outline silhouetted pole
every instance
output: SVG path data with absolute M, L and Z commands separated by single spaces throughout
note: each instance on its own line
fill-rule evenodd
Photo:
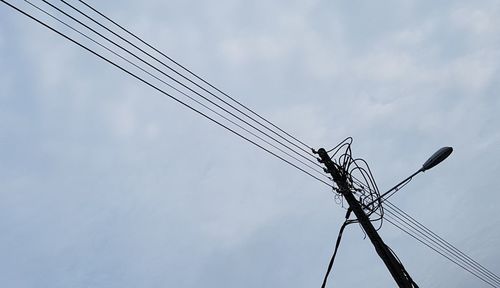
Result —
M 411 280 L 405 275 L 404 269 L 387 247 L 372 224 L 369 218 L 366 214 L 348 186 L 347 181 L 347 176 L 344 171 L 340 171 L 330 158 L 330 157 L 324 148 L 320 148 L 317 152 L 321 159 L 321 162 L 325 164 L 328 174 L 329 172 L 339 188 L 341 193 L 344 197 L 368 236 L 374 246 L 377 253 L 383 261 L 399 287 L 409 288 L 414 287 Z

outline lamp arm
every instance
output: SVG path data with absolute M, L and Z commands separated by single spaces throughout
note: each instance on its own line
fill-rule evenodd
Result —
M 397 184 L 386 192 L 381 195 L 369 203 L 365 205 L 362 206 L 367 207 L 368 207 L 377 201 L 381 199 L 384 200 L 386 200 L 382 198 L 384 197 L 391 192 L 395 190 L 400 186 L 412 178 L 419 173 L 424 171 L 424 169 L 422 168 L 420 169 Z

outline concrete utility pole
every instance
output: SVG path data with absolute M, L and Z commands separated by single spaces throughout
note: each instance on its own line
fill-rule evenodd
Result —
M 331 174 L 333 179 L 340 189 L 340 192 L 344 197 L 368 236 L 374 246 L 377 253 L 383 261 L 398 285 L 400 287 L 408 288 L 417 287 L 408 275 L 402 266 L 383 241 L 374 227 L 366 214 L 348 186 L 346 171 L 341 171 L 331 159 L 325 149 L 321 148 L 316 152 L 320 157 L 321 161 L 326 167 L 326 171 Z

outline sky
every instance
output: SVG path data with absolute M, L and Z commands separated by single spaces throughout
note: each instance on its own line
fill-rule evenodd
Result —
M 168 98 L 56 34 L 1 3 L 0 18 L 0 287 L 320 287 L 345 211 L 336 203 L 331 189 Z M 396 205 L 493 272 L 500 273 L 500 220 L 497 206 L 500 198 L 496 184 L 500 170 L 500 97 L 500 1 L 482 1 L 370 1 L 250 1 L 149 0 L 143 1 L 93 1 L 89 3 L 274 123 L 315 148 L 332 147 L 348 136 L 354 137 L 353 155 L 367 160 L 382 192 L 420 168 L 422 163 L 441 146 L 453 146 L 454 152 L 445 162 L 417 177 L 390 200 Z M 491 287 L 386 222 L 378 233 L 397 254 L 419 287 Z M 328 287 L 395 287 L 394 281 L 359 226 L 346 227 Z M 11 1 L 30 12 L 37 12 L 22 1 Z M 88 42 L 50 18 L 50 23 Z M 32 2 L 45 7 L 41 1 Z

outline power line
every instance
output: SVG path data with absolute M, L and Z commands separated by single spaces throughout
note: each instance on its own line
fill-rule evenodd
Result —
M 53 18 L 95 43 L 147 74 L 197 103 L 202 106 L 242 129 L 269 145 L 295 160 L 303 164 L 323 177 L 326 177 L 321 171 L 313 167 L 273 144 L 240 125 L 218 112 L 183 92 L 134 63 L 107 47 L 97 41 L 91 37 L 73 27 L 66 22 L 58 18 L 52 14 L 34 4 L 27 0 L 24 1 Z M 275 138 L 257 128 L 246 121 L 200 94 L 173 78 L 136 55 L 129 50 L 118 44 L 65 12 L 44 0 L 41 0 L 45 3 L 98 35 L 114 45 L 120 48 L 149 66 L 183 86 L 222 110 L 227 113 L 268 137 L 289 150 L 300 156 L 307 161 L 321 168 L 318 164 L 305 156 L 279 141 Z
M 93 18 L 89 16 L 76 7 L 64 0 L 59 0 L 72 9 L 114 35 L 120 39 L 143 53 L 156 61 L 173 72 L 196 86 L 217 99 L 230 107 L 253 121 L 284 140 L 295 147 L 312 156 L 309 146 L 308 149 L 304 149 L 270 128 L 260 122 L 226 101 L 200 85 L 157 58 L 131 42 L 109 28 Z M 281 129 L 275 125 L 271 123 L 275 128 Z M 171 58 L 165 55 L 172 62 Z M 187 70 L 189 73 L 193 73 L 191 71 Z M 268 122 L 266 119 L 262 118 L 263 120 Z M 231 100 L 235 101 L 234 99 L 230 97 Z M 186 69 L 182 65 L 181 68 Z M 241 107 L 241 103 L 237 102 Z M 220 92 L 225 95 L 221 90 Z M 174 63 L 179 65 L 177 62 Z M 202 80 L 206 83 L 208 82 Z M 45 2 L 45 0 L 41 0 Z M 85 2 L 86 6 L 88 6 Z M 197 77 L 196 75 L 193 76 Z
M 483 275 L 478 275 L 478 273 L 472 270 L 465 265 L 455 260 L 447 254 L 441 250 L 441 251 L 418 236 L 411 232 L 401 226 L 401 224 L 406 222 L 397 217 L 387 212 L 385 220 L 393 225 L 413 238 L 447 259 L 466 271 L 472 274 L 476 277 L 489 285 L 493 287 L 500 287 L 500 286 L 497 286 L 488 279 Z
M 225 116 L 224 115 L 194 98 L 154 75 L 148 71 L 129 60 L 124 57 L 96 40 L 75 28 L 59 18 L 48 12 L 44 9 L 34 4 L 28 0 L 24 0 L 30 5 L 74 31 L 118 57 L 123 60 L 157 80 L 166 85 L 177 92 L 181 94 L 205 108 L 234 125 L 269 145 L 291 158 L 299 162 L 324 177 L 326 177 L 321 171 L 313 167 L 301 160 L 287 152 L 265 139 Z
M 84 1 L 78 0 L 83 4 L 90 9 L 102 17 L 121 29 L 134 38 L 161 55 L 196 78 L 234 102 L 239 105 L 246 110 L 272 126 L 310 150 L 312 146 L 306 144 L 302 141 L 298 139 L 263 117 L 234 98 L 222 91 L 218 88 L 208 82 L 196 74 L 167 55 L 145 41 L 138 36 L 111 19 Z M 314 155 L 308 153 L 312 156 Z
M 314 175 L 302 168 L 279 155 L 266 148 L 261 145 L 215 119 L 214 119 L 201 111 L 193 107 L 144 79 L 109 59 L 60 31 L 28 13 L 14 5 L 4 0 L 0 0 L 0 1 L 22 14 L 61 36 L 100 58 L 110 64 L 161 93 L 187 108 L 193 111 L 236 135 L 272 155 L 310 176 L 321 182 L 329 187 L 333 187 L 330 184 Z
M 232 120 L 217 111 L 195 99 L 187 94 L 161 79 L 134 63 L 112 50 L 108 47 L 102 44 L 68 24 L 59 18 L 48 12 L 44 9 L 34 4 L 28 0 L 24 0 L 29 4 L 35 8 L 40 11 L 81 35 L 118 57 L 137 68 L 181 94 L 229 122 L 243 130 L 262 141 L 276 149 L 282 153 L 306 166 L 307 167 L 313 170 L 320 175 L 326 177 L 322 172 L 309 165 L 301 160 L 280 148 L 275 145 L 267 140 L 258 135 Z
M 406 219 L 404 223 L 408 225 L 408 227 L 416 231 L 424 237 L 428 239 L 433 243 L 448 252 L 454 257 L 459 259 L 466 265 L 474 269 L 498 285 L 500 285 L 500 281 L 499 277 L 463 252 L 447 241 L 416 220 L 408 214 L 393 204 L 388 201 L 385 203 L 390 207 L 386 207 L 385 211 L 391 214 L 401 220 Z
M 279 144 L 286 148 L 313 164 L 321 168 L 321 166 L 317 163 L 306 157 L 302 154 L 293 149 L 287 145 L 282 143 L 272 136 L 256 127 L 250 123 L 227 109 L 216 103 L 207 97 L 196 91 L 190 87 L 169 75 L 155 66 L 138 56 L 126 48 L 107 37 L 101 33 L 90 27 L 81 21 L 70 15 L 58 7 L 45 0 L 40 0 L 48 5 L 71 19 L 99 36 L 127 53 L 162 74 L 191 92 L 202 98 L 218 108 L 229 114 L 233 117 L 244 123 L 259 132 L 273 140 Z M 174 71 L 172 68 L 166 65 L 159 60 L 133 44 L 126 40 L 125 41 L 130 44 L 134 47 L 162 64 L 171 70 Z M 77 11 L 101 26 L 105 27 L 76 8 L 72 6 L 66 2 L 61 0 L 64 3 Z M 227 104 L 232 108 L 237 109 L 212 93 L 208 92 L 213 96 Z M 257 121 L 252 118 L 250 118 L 264 127 L 271 131 L 271 130 Z M 122 39 L 124 39 L 115 33 L 106 28 L 106 29 L 119 37 Z M 63 22 L 65 25 L 70 26 L 61 20 L 57 19 L 58 21 Z M 32 5 L 33 5 L 30 1 L 24 0 Z M 309 153 L 310 152 L 299 147 L 301 149 Z M 147 72 L 146 73 L 152 76 L 153 75 Z M 169 88 L 173 88 L 170 84 Z M 181 92 L 177 88 L 176 91 Z M 159 80 L 157 77 L 153 76 L 158 80 Z M 285 140 L 291 143 L 291 142 L 286 139 Z M 307 163 L 306 165 L 311 168 Z M 44 12 L 48 14 L 45 10 Z M 238 109 L 237 111 L 241 113 Z M 80 34 L 84 33 L 79 32 Z M 89 37 L 85 36 L 86 37 L 90 39 Z M 92 40 L 93 42 L 97 41 Z M 164 81 L 160 80 L 161 81 L 165 83 Z M 292 143 L 293 144 L 297 146 L 296 144 Z M 248 115 L 244 114 L 248 117 Z
M 398 207 L 387 200 L 383 203 L 387 203 L 389 207 L 385 207 L 381 212 L 372 209 L 372 213 L 378 215 L 385 220 L 403 231 L 450 261 L 484 281 L 486 277 L 489 280 L 488 285 L 492 281 L 500 286 L 499 277 L 489 270 L 484 267 L 451 244 L 436 234 Z M 400 227 L 402 222 L 406 227 L 423 236 L 423 238 Z M 389 221 L 385 216 L 388 211 L 390 219 L 392 217 L 393 221 Z M 358 183 L 362 183 L 360 180 L 353 176 L 353 180 Z M 398 220 L 400 225 L 394 224 L 396 218 Z

